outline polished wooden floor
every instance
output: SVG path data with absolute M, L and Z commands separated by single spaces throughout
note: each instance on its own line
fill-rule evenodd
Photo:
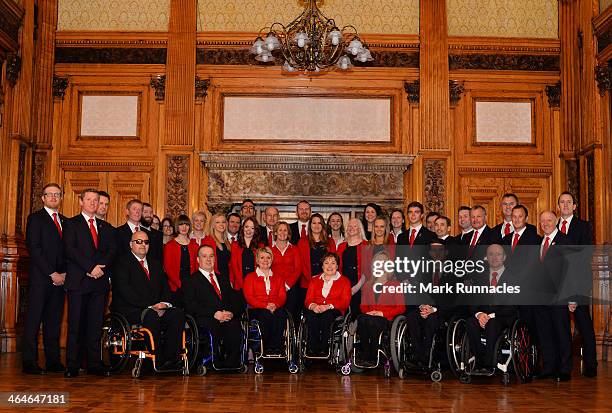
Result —
M 19 353 L 0 354 L 0 392 L 68 392 L 69 402 L 65 408 L 37 409 L 35 411 L 104 412 L 137 411 L 149 412 L 156 411 L 171 412 L 188 411 L 276 413 L 286 411 L 305 413 L 326 412 L 518 412 L 612 412 L 612 362 L 600 364 L 599 376 L 593 380 L 577 376 L 567 383 L 554 383 L 549 380 L 520 385 L 515 383 L 505 387 L 496 379 L 475 380 L 471 385 L 462 385 L 448 372 L 441 383 L 432 383 L 427 377 L 414 377 L 404 380 L 394 377 L 386 380 L 380 372 L 341 377 L 324 365 L 315 366 L 304 374 L 290 375 L 283 366 L 266 365 L 267 371 L 259 376 L 250 371 L 246 374 L 224 374 L 212 372 L 204 377 L 158 376 L 146 373 L 139 379 L 132 379 L 128 371 L 109 378 L 88 377 L 83 375 L 75 379 L 65 379 L 60 373 L 43 376 L 28 376 L 21 374 Z

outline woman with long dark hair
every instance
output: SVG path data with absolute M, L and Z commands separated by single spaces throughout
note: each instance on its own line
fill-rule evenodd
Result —
M 238 241 L 232 244 L 231 248 L 230 269 L 229 267 L 230 277 L 230 281 L 234 289 L 238 290 L 242 289 L 244 279 L 247 275 L 255 270 L 255 252 L 259 246 L 259 231 L 260 227 L 257 221 L 254 217 L 248 217 L 243 221 L 239 231 Z
M 374 221 L 376 217 L 382 215 L 382 210 L 380 206 L 374 203 L 367 203 L 364 209 L 363 214 L 361 221 L 365 232 L 365 237 L 368 241 L 371 237 L 371 234 L 373 230 Z

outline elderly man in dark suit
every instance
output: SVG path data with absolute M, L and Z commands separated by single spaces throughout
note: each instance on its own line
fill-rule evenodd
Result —
M 113 299 L 111 305 L 112 310 L 124 315 L 131 324 L 141 324 L 152 332 L 156 348 L 156 367 L 162 370 L 173 370 L 182 368 L 182 360 L 180 356 L 180 349 L 184 320 L 184 312 L 173 305 L 167 278 L 160 263 L 153 258 L 147 256 L 150 246 L 150 241 L 146 232 L 138 231 L 131 235 L 129 252 L 117 258 L 113 267 Z M 164 340 L 162 344 L 161 335 L 164 331 Z
M 31 214 L 27 219 L 26 234 L 26 244 L 30 257 L 28 299 L 28 308 L 24 324 L 22 363 L 24 374 L 44 374 L 45 370 L 41 369 L 38 364 L 38 334 L 42 321 L 43 331 L 43 340 L 46 363 L 46 370 L 50 372 L 61 372 L 65 369 L 60 360 L 60 349 L 59 342 L 61 322 L 64 305 L 64 293 L 63 286 L 65 279 L 66 264 L 64 250 L 62 242 L 62 233 L 66 218 L 58 212 L 62 197 L 62 191 L 59 185 L 54 183 L 50 183 L 44 186 L 42 196 L 43 208 Z
M 65 286 L 68 298 L 68 336 L 66 352 L 67 366 L 65 377 L 71 378 L 78 376 L 80 364 L 80 346 L 86 349 L 88 374 L 108 375 L 100 359 L 100 343 L 106 299 L 110 288 L 110 280 L 106 268 L 111 266 L 115 255 L 115 240 L 112 226 L 105 221 L 95 217 L 99 201 L 99 195 L 96 189 L 85 189 L 79 196 L 81 213 L 66 221 L 63 237 L 67 260 Z

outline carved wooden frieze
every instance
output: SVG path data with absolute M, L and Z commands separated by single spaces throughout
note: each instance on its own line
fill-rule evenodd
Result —
M 151 78 L 150 85 L 155 91 L 155 100 L 160 101 L 165 99 L 165 84 L 166 76 L 164 75 L 158 75 L 155 77 Z
M 607 64 L 602 64 L 595 67 L 595 75 L 600 95 L 604 96 L 606 92 L 612 90 L 612 60 Z
M 312 154 L 307 155 L 263 153 L 212 152 L 201 154 L 201 161 L 208 170 L 209 183 L 208 198 L 210 204 L 237 202 L 247 197 L 256 199 L 260 202 L 277 202 L 294 200 L 303 196 L 314 202 L 336 204 L 361 204 L 368 201 L 397 205 L 403 201 L 403 174 L 412 163 L 413 156 L 368 154 L 364 155 L 334 155 Z
M 52 89 L 53 97 L 60 100 L 64 100 L 65 93 L 68 86 L 68 77 L 61 77 L 54 75 L 53 78 Z
M 105 47 L 107 48 L 84 47 L 57 47 L 55 50 L 55 63 L 75 63 L 98 64 L 166 64 L 166 58 L 167 52 L 166 48 L 125 48 L 119 47 L 115 48 Z
M 407 94 L 407 98 L 409 102 L 414 104 L 418 104 L 420 100 L 420 84 L 419 80 L 416 80 L 412 82 L 404 82 L 404 88 Z
M 446 202 L 446 190 L 445 186 L 446 174 L 446 164 L 445 160 L 429 159 L 424 160 L 424 206 L 427 211 L 433 211 L 441 213 L 444 213 Z
M 166 200 L 166 216 L 177 217 L 181 214 L 187 213 L 188 207 L 189 168 L 189 155 L 168 155 L 167 160 Z
M 47 158 L 47 151 L 34 151 L 32 157 L 32 174 L 31 193 L 30 212 L 40 209 L 42 206 L 42 202 L 41 198 L 42 190 L 45 184 L 45 166 Z
M 548 101 L 550 107 L 560 107 L 561 93 L 561 83 L 560 81 L 553 85 L 547 85 L 545 89 Z
M 560 71 L 560 56 L 540 55 L 508 54 L 459 54 L 455 55 L 451 54 L 449 57 L 449 70 L 510 70 L 533 71 Z

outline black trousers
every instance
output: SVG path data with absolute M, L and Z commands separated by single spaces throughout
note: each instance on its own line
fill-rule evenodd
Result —
M 585 305 L 579 305 L 574 312 L 574 318 L 575 324 L 582 338 L 582 344 L 584 367 L 594 369 L 597 367 L 596 350 L 596 342 L 594 329 L 589 307 Z
M 350 302 L 351 314 L 354 316 L 361 314 L 361 308 L 360 310 L 361 300 L 361 290 L 358 290 L 353 296 L 352 294 Z
M 440 315 L 436 312 L 431 314 L 426 318 L 421 317 L 419 309 L 409 311 L 406 316 L 406 322 L 408 326 L 408 331 L 412 340 L 417 358 L 426 364 L 429 360 L 429 356 L 434 337 L 441 324 L 441 320 Z
M 536 315 L 536 323 L 540 336 L 543 364 L 542 374 L 571 374 L 572 366 L 571 328 L 569 312 L 566 305 L 558 305 L 554 306 L 540 306 Z
M 294 286 L 287 291 L 287 296 L 286 300 L 285 307 L 291 315 L 295 326 L 299 326 L 301 314 L 301 312 L 304 306 L 305 295 L 302 297 L 302 289 L 299 285 L 298 281 Z
M 102 331 L 105 306 L 107 295 L 106 291 L 83 292 L 75 291 L 68 291 L 68 335 L 66 352 L 67 368 L 74 369 L 78 369 L 81 364 L 79 348 L 83 347 L 83 352 L 87 357 L 88 368 L 96 368 L 101 366 L 100 342 Z
M 363 351 L 362 359 L 368 361 L 375 361 L 378 348 L 378 340 L 381 333 L 390 329 L 390 322 L 385 317 L 379 316 L 374 316 L 366 314 L 360 314 L 357 319 L 358 322 L 357 331 L 359 337 L 362 353 Z
M 50 282 L 43 284 L 30 284 L 28 294 L 28 309 L 25 317 L 22 348 L 22 361 L 23 365 L 30 365 L 37 364 L 38 356 L 38 334 L 42 323 L 43 340 L 46 363 L 47 366 L 60 363 L 60 349 L 59 342 L 65 295 L 64 290 L 62 286 L 55 286 Z
M 513 320 L 501 317 L 489 319 L 484 328 L 480 327 L 480 323 L 476 317 L 472 316 L 466 320 L 466 326 L 470 347 L 473 353 L 476 357 L 476 364 L 485 368 L 494 368 L 497 363 L 495 349 L 496 342 L 505 328 L 509 327 Z M 481 338 L 483 335 L 486 340 L 486 346 L 482 345 Z
M 250 319 L 258 321 L 264 346 L 264 349 L 284 349 L 283 341 L 287 318 L 287 314 L 282 308 L 275 311 L 273 313 L 266 309 L 256 308 L 258 309 L 250 309 Z
M 200 326 L 209 330 L 213 337 L 213 344 L 215 348 L 210 350 L 214 352 L 215 360 L 215 364 L 227 368 L 235 368 L 239 367 L 241 362 L 242 342 L 242 336 L 243 332 L 240 320 L 234 319 L 222 323 L 212 317 L 203 320 Z
M 133 324 L 142 323 L 143 326 L 151 331 L 156 350 L 157 363 L 160 364 L 168 360 L 176 360 L 180 354 L 182 342 L 182 334 L 184 327 L 184 312 L 180 308 L 172 307 L 163 312 L 161 318 L 155 310 L 147 309 L 143 314 L 141 319 L 140 315 L 132 314 L 128 317 L 128 321 Z M 163 341 L 162 338 L 162 331 L 163 333 Z
M 311 354 L 327 352 L 329 348 L 329 342 L 331 330 L 334 320 L 341 315 L 340 311 L 336 309 L 330 309 L 320 313 L 316 313 L 310 310 L 305 310 L 306 321 L 308 325 L 308 330 L 307 345 Z

